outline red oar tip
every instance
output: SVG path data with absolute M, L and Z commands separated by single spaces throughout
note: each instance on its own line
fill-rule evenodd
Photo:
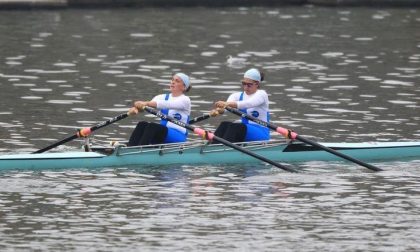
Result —
M 83 128 L 79 130 L 78 129 L 77 136 L 80 137 L 85 137 L 91 134 L 92 133 L 91 128 Z

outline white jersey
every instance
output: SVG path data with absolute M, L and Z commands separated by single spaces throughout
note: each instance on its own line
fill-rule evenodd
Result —
M 170 93 L 168 100 L 164 100 L 167 94 L 162 94 L 155 97 L 151 100 L 157 102 L 157 109 L 168 109 L 168 115 L 184 123 L 188 124 L 189 117 L 191 112 L 191 102 L 189 97 L 183 94 L 174 98 Z M 169 128 L 173 128 L 181 132 L 186 133 L 186 129 L 170 122 L 165 125 Z
M 237 92 L 230 95 L 227 100 L 229 102 L 236 102 L 238 109 L 242 110 L 246 109 L 246 113 L 259 119 L 266 122 L 268 121 L 269 106 L 269 102 L 268 95 L 264 90 L 257 90 L 254 94 L 248 95 L 244 92 Z M 255 124 L 255 123 L 249 120 L 249 123 Z M 242 100 L 240 98 L 243 93 Z

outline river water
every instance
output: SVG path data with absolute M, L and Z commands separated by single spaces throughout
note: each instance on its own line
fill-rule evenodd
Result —
M 193 102 L 192 116 L 198 116 L 210 109 L 213 101 L 226 98 L 230 92 L 240 90 L 239 80 L 246 68 L 257 67 L 266 73 L 264 87 L 270 94 L 272 121 L 317 141 L 398 141 L 419 139 L 420 13 L 419 9 L 325 8 L 307 6 L 275 8 L 220 8 L 121 9 L 37 11 L 16 11 L 0 12 L 0 153 L 13 153 L 34 151 L 73 134 L 76 128 L 93 125 L 126 111 L 133 100 L 149 99 L 166 89 L 172 74 L 181 71 L 193 76 L 193 88 L 189 94 Z M 267 165 L 215 166 L 116 167 L 93 170 L 82 169 L 31 171 L 3 171 L 0 176 L 0 250 L 5 251 L 27 250 L 124 251 L 226 251 L 277 251 L 281 249 L 287 251 L 415 251 L 420 249 L 416 238 L 420 228 L 420 161 L 376 163 L 386 171 L 373 173 L 359 166 L 344 162 L 329 163 L 317 162 L 294 164 L 302 172 L 293 175 Z M 146 116 L 140 115 L 99 130 L 93 135 L 97 140 L 127 139 L 136 122 Z M 227 114 L 201 123 L 202 128 L 214 129 L 221 120 L 235 120 L 235 116 Z M 57 148 L 63 150 L 79 148 L 80 143 L 76 141 Z

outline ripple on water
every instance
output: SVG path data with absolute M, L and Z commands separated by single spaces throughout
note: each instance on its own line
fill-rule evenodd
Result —
M 268 65 L 263 68 L 266 69 L 270 70 L 283 69 L 289 69 L 294 70 L 298 69 L 298 70 L 319 71 L 326 70 L 329 68 L 328 67 L 321 65 L 298 61 L 275 61 L 271 63 L 266 64 Z
M 35 80 L 40 78 L 37 76 L 21 75 L 7 75 L 0 73 L 0 77 L 14 79 L 26 79 Z
M 80 71 L 78 70 L 65 69 L 59 70 L 52 70 L 34 69 L 26 69 L 25 72 L 35 73 L 42 74 L 51 74 L 68 73 L 76 73 Z
M 313 90 L 305 88 L 304 88 L 301 86 L 295 86 L 291 88 L 288 88 L 284 89 L 285 91 L 292 92 L 310 92 Z
M 217 55 L 218 53 L 214 51 L 204 51 L 199 55 L 206 57 L 211 57 Z
M 81 112 L 92 112 L 95 110 L 83 108 L 71 108 L 72 111 Z
M 49 100 L 47 101 L 46 102 L 46 103 L 57 104 L 71 104 L 82 103 L 86 103 L 86 101 L 74 100 Z
M 170 68 L 170 66 L 164 65 L 140 65 L 140 68 L 147 69 L 152 69 L 159 70 L 157 69 L 164 70 Z
M 149 38 L 154 36 L 154 34 L 150 33 L 131 33 L 130 36 L 136 38 Z
M 413 101 L 397 100 L 390 100 L 387 102 L 394 104 L 404 105 L 408 105 L 417 104 L 417 103 Z
M 394 86 L 413 86 L 413 83 L 411 82 L 395 80 L 385 80 L 380 83 Z
M 13 86 L 20 87 L 32 87 L 36 86 L 36 84 L 30 83 L 13 83 Z
M 77 65 L 73 63 L 59 62 L 60 63 L 56 63 L 52 64 L 55 66 L 62 67 L 70 67 L 75 66 Z
M 43 97 L 37 96 L 24 96 L 20 97 L 21 99 L 28 100 L 39 100 L 43 99 Z
M 71 96 L 80 97 L 82 95 L 86 95 L 90 94 L 90 92 L 84 91 L 70 91 L 68 92 L 64 92 L 63 95 L 67 96 Z

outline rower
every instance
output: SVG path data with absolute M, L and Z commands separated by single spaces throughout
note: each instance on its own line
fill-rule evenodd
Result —
M 136 114 L 146 106 L 160 109 L 162 114 L 165 114 L 175 118 L 181 122 L 188 123 L 191 110 L 191 102 L 189 97 L 184 94 L 191 89 L 189 76 L 183 73 L 178 73 L 173 76 L 170 85 L 170 93 L 157 95 L 151 101 L 138 101 L 134 102 L 134 106 L 129 110 L 128 114 L 131 115 Z M 129 138 L 128 146 L 148 145 L 153 144 L 172 143 L 185 142 L 187 138 L 188 133 L 186 129 L 175 124 L 162 119 L 160 124 L 156 123 L 143 121 L 139 122 Z
M 243 91 L 231 94 L 226 101 L 217 101 L 214 105 L 218 108 L 226 108 L 227 106 L 240 109 L 243 112 L 264 121 L 269 122 L 269 101 L 267 93 L 263 90 L 260 89 L 261 83 L 264 79 L 264 74 L 254 68 L 252 68 L 245 72 L 242 82 Z M 242 117 L 241 122 L 237 122 L 223 121 L 218 127 L 215 132 L 215 135 L 231 142 L 265 141 L 270 139 L 270 135 L 269 128 L 262 126 L 243 117 Z

